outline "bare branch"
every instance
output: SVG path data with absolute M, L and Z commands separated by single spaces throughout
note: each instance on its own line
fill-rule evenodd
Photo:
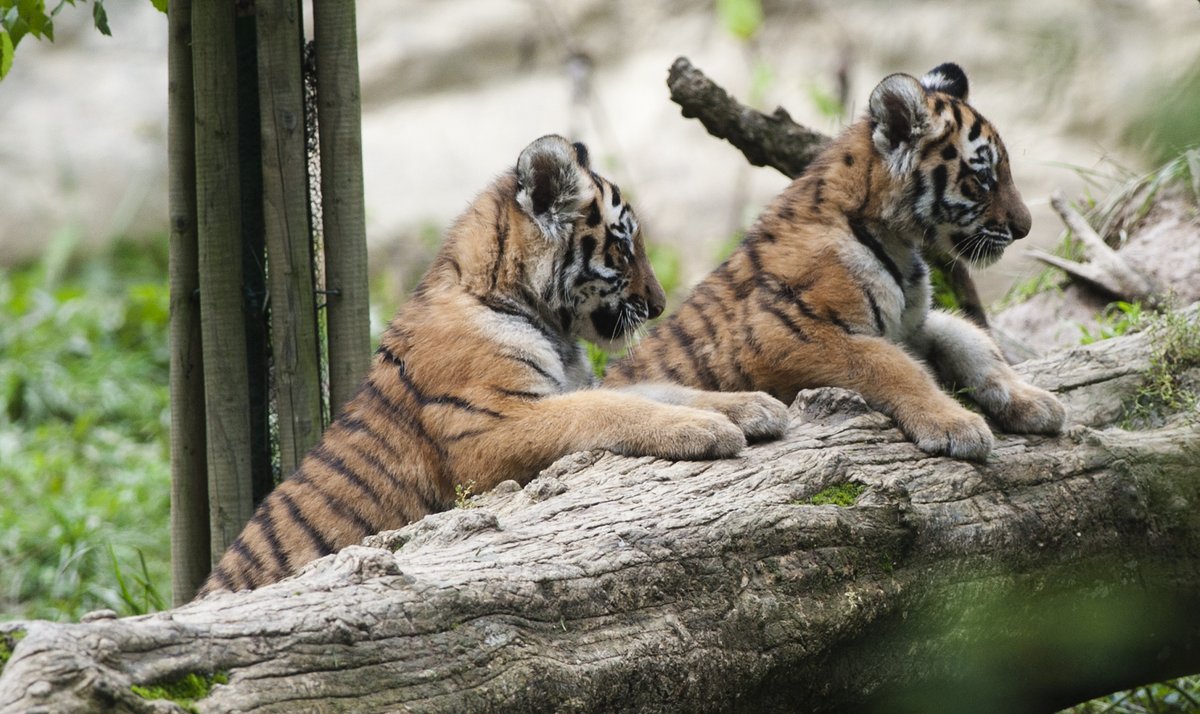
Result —
M 1069 205 L 1060 192 L 1055 192 L 1050 199 L 1051 205 L 1062 219 L 1064 223 L 1081 242 L 1088 262 L 1082 263 L 1071 261 L 1039 251 L 1029 251 L 1031 256 L 1044 263 L 1060 269 L 1077 279 L 1127 302 L 1139 302 L 1151 306 L 1159 305 L 1162 301 L 1154 284 L 1150 279 L 1132 267 L 1098 235 L 1085 218 Z

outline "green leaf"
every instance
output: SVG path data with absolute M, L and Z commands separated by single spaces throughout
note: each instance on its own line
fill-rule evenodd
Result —
M 101 0 L 94 0 L 93 7 L 93 18 L 96 29 L 105 36 L 111 36 L 111 31 L 108 24 L 107 14 L 105 9 Z
M 152 5 L 158 10 L 164 14 L 168 12 L 168 0 L 151 0 Z
M 764 18 L 760 0 L 717 0 L 716 7 L 718 15 L 728 31 L 740 39 L 749 41 L 760 29 Z
M 0 28 L 0 79 L 3 79 L 11 68 L 13 59 L 14 49 L 13 43 L 8 33 L 4 28 Z

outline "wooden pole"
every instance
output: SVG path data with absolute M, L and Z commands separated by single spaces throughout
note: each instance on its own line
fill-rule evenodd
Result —
M 210 535 L 211 555 L 218 558 L 236 537 L 252 513 L 251 476 L 251 445 L 242 265 L 236 77 L 233 3 L 199 2 L 192 6 L 193 41 L 192 50 L 195 105 L 195 151 L 200 300 L 204 367 Z
M 169 237 L 171 472 L 171 533 L 173 602 L 178 605 L 190 600 L 210 568 L 207 467 L 205 449 L 204 375 L 200 334 L 198 255 L 196 212 L 195 137 L 191 43 L 191 0 L 173 0 L 168 10 L 169 36 L 168 63 L 169 68 L 168 129 L 170 233 Z
M 369 306 L 362 167 L 361 106 L 357 51 L 355 5 L 353 0 L 324 0 L 313 3 L 317 82 L 317 96 L 326 277 L 329 372 L 331 414 L 335 412 L 352 397 L 368 367 L 370 359 Z
M 292 473 L 320 436 L 322 424 L 319 356 L 308 209 L 304 93 L 302 70 L 302 9 L 299 0 L 257 0 L 258 72 L 262 135 L 262 184 L 271 313 L 271 336 L 281 472 L 284 477 Z

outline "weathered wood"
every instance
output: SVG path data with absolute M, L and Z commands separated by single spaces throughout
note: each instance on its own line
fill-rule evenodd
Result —
M 300 0 L 259 0 L 255 3 L 256 15 L 259 99 L 261 112 L 263 197 L 271 311 L 272 376 L 275 396 L 280 466 L 283 475 L 293 474 L 306 452 L 318 441 L 323 427 L 313 266 L 312 238 L 308 219 L 307 152 L 304 119 L 302 65 L 302 12 Z
M 313 4 L 314 41 L 316 49 L 317 96 L 326 287 L 326 305 L 330 403 L 334 410 L 351 400 L 370 363 L 369 306 L 362 158 L 360 85 L 358 67 L 355 5 L 353 0 L 324 0 Z
M 852 393 L 827 389 L 801 393 L 788 436 L 726 461 L 672 463 L 587 452 L 563 458 L 523 489 L 511 482 L 478 500 L 478 507 L 441 513 L 316 562 L 297 577 L 253 592 L 219 595 L 156 615 L 79 624 L 9 623 L 1 631 L 25 631 L 0 679 L 0 711 L 178 711 L 140 698 L 129 687 L 197 672 L 225 671 L 230 679 L 197 704 L 200 711 L 751 711 L 942 710 L 1043 711 L 1139 678 L 1200 669 L 1200 624 L 1193 616 L 1200 591 L 1199 422 L 1188 414 L 1150 432 L 1111 428 L 1119 402 L 1139 389 L 1155 336 L 1140 334 L 1081 347 L 1018 368 L 1032 381 L 1057 392 L 1070 407 L 1073 426 L 1058 438 L 998 435 L 996 454 L 984 464 L 928 457 Z M 846 482 L 866 488 L 851 507 L 809 504 L 813 494 Z
M 210 551 L 218 558 L 233 541 L 252 514 L 251 436 L 243 282 L 236 74 L 234 32 L 234 4 L 201 1 L 192 5 L 192 46 L 195 123 L 195 155 L 203 361 L 204 365 L 210 542 Z
M 204 392 L 199 301 L 199 262 L 196 220 L 195 126 L 191 48 L 191 0 L 175 0 L 168 9 L 169 36 L 168 59 L 169 83 L 168 103 L 169 233 L 170 357 L 171 549 L 173 602 L 178 605 L 191 599 L 210 568 Z

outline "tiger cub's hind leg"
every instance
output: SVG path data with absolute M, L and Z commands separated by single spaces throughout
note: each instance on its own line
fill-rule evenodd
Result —
M 698 408 L 720 413 L 740 428 L 749 443 L 777 439 L 783 436 L 788 426 L 789 416 L 786 405 L 764 392 L 724 392 L 706 391 L 668 383 L 640 383 L 618 388 L 623 392 L 632 392 L 661 403 Z
M 935 310 L 930 312 L 915 345 L 934 365 L 943 379 L 968 390 L 968 394 L 1004 431 L 1015 433 L 1056 434 L 1061 431 L 1066 417 L 1065 409 L 1053 394 L 1024 382 L 1005 361 L 991 338 L 978 327 L 955 315 Z

